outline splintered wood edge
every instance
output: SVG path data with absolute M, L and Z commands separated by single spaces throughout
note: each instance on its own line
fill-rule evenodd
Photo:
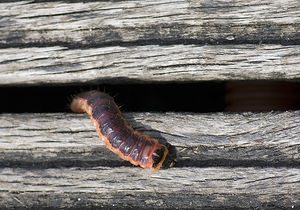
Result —
M 133 127 L 154 137 L 167 141 L 176 146 L 178 153 L 178 161 L 176 167 L 195 166 L 195 167 L 204 166 L 284 166 L 288 167 L 299 166 L 299 141 L 300 127 L 299 110 L 289 112 L 250 113 L 236 114 L 224 114 L 220 113 L 208 114 L 172 113 L 126 113 L 125 116 Z M 106 149 L 104 145 L 98 138 L 94 127 L 87 116 L 79 114 L 0 114 L 0 142 L 1 166 L 40 167 L 81 166 L 131 166 L 122 161 Z

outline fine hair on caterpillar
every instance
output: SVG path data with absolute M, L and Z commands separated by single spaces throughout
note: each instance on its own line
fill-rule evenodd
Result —
M 80 113 L 87 112 L 96 128 L 99 137 L 105 144 L 108 149 L 117 154 L 121 158 L 130 162 L 134 165 L 144 168 L 149 168 L 156 171 L 162 167 L 165 168 L 172 167 L 176 161 L 176 148 L 170 144 L 149 136 L 133 129 L 123 116 L 113 98 L 107 94 L 99 91 L 92 90 L 79 94 L 73 98 L 70 107 L 72 111 Z

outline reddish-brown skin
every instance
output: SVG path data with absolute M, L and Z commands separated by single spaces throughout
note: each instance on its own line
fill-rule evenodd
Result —
M 150 168 L 154 171 L 158 170 L 164 162 L 169 151 L 166 145 L 161 143 L 156 139 L 134 130 L 123 117 L 118 107 L 115 103 L 112 97 L 102 92 L 96 91 L 89 91 L 80 94 L 73 99 L 71 106 L 72 111 L 81 113 L 86 112 L 90 117 L 101 140 L 103 140 L 107 147 L 109 149 L 118 155 L 123 159 L 143 168 Z M 172 162 L 167 167 L 171 167 L 174 163 L 173 159 Z

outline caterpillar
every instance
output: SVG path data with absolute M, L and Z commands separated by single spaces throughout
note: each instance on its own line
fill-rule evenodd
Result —
M 84 92 L 74 97 L 70 106 L 71 110 L 78 113 L 87 112 L 96 128 L 96 131 L 99 137 L 105 144 L 108 149 L 115 153 L 121 158 L 128 161 L 134 165 L 144 168 L 149 168 L 153 171 L 157 171 L 161 168 L 168 168 L 173 166 L 176 161 L 176 148 L 170 144 L 149 136 L 133 129 L 125 119 L 122 114 L 119 108 L 112 97 L 105 93 L 95 90 Z

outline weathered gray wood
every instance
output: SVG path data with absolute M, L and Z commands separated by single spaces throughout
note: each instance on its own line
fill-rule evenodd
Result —
M 121 167 L 113 169 L 105 167 L 97 167 L 95 168 L 78 168 L 31 170 L 6 168 L 0 169 L 0 208 L 38 208 L 74 208 L 78 209 L 96 207 L 106 208 L 135 209 L 175 209 L 222 209 L 226 208 L 253 209 L 300 209 L 300 169 L 274 168 L 193 168 L 186 167 L 164 170 L 154 173 L 141 169 Z
M 284 207 L 296 209 L 300 207 L 300 195 L 299 142 L 300 124 L 299 111 L 293 112 L 284 112 L 229 114 L 149 113 L 130 113 L 125 115 L 136 129 L 146 132 L 154 136 L 165 139 L 176 146 L 179 154 L 178 163 L 175 168 L 160 171 L 156 173 L 136 167 L 122 161 L 113 154 L 105 149 L 103 143 L 99 141 L 94 128 L 86 115 L 60 113 L 54 114 L 0 114 L 0 208 L 75 208 L 79 209 L 97 207 L 106 208 L 110 207 L 123 208 L 155 209 L 160 208 L 193 208 L 202 209 L 247 208 L 276 209 Z
M 221 80 L 278 79 L 300 79 L 300 47 L 296 45 L 285 46 L 279 45 L 220 45 L 212 46 L 182 45 L 168 46 L 146 45 L 148 46 L 124 47 L 119 46 L 87 49 L 79 49 L 69 50 L 64 47 L 24 48 L 14 48 L 0 49 L 0 85 L 16 85 L 50 83 L 74 83 L 85 82 L 89 83 L 104 82 L 116 83 L 125 82 L 182 81 Z
M 0 45 L 6 47 L 21 46 L 26 48 L 14 48 L 0 49 L 0 85 L 17 85 L 51 83 L 69 84 L 80 83 L 119 82 L 188 81 L 214 80 L 285 79 L 299 79 L 299 45 L 289 46 L 272 45 L 268 46 L 259 45 L 264 42 L 273 43 L 298 43 L 300 26 L 300 3 L 296 0 L 284 0 L 244 1 L 240 0 L 226 1 L 160 1 L 152 0 L 143 2 L 137 1 L 121 1 L 117 3 L 112 1 L 90 2 L 37 2 L 25 1 L 0 3 Z M 238 45 L 200 46 L 188 45 L 166 46 L 149 45 L 145 46 L 133 46 L 142 44 L 215 43 L 226 43 L 257 43 L 257 45 Z M 106 44 L 118 45 L 124 42 L 131 42 L 132 47 L 125 46 L 102 47 Z M 64 45 L 81 50 L 60 47 L 41 47 L 47 45 Z M 93 49 L 82 49 L 84 45 L 93 46 Z M 41 48 L 35 48 L 31 46 L 40 46 Z
M 161 43 L 174 42 L 178 43 L 195 42 L 199 43 L 246 42 L 250 43 L 268 42 L 299 43 L 300 4 L 298 0 L 259 0 L 249 1 L 245 0 L 215 1 L 182 0 L 170 1 L 166 0 L 132 1 L 121 1 L 79 2 L 73 3 L 60 1 L 50 2 L 15 1 L 0 4 L 0 43 L 5 46 L 29 44 L 65 44 L 75 47 L 83 45 L 92 45 L 109 43 L 132 42 L 146 43 L 151 42 Z
M 216 114 L 160 113 L 141 113 L 125 114 L 135 128 L 172 143 L 177 147 L 179 157 L 177 167 L 192 166 L 269 166 L 300 167 L 300 146 L 299 142 L 300 130 L 300 111 L 292 112 L 275 112 L 255 114 L 251 113 L 237 114 Z M 0 119 L 0 166 L 25 167 L 39 167 L 82 166 L 130 166 L 130 164 L 121 160 L 114 154 L 108 151 L 98 138 L 94 128 L 86 115 L 64 114 L 58 114 L 1 114 Z
M 284 112 L 229 114 L 153 113 L 130 113 L 125 115 L 136 128 L 159 138 L 164 138 L 177 147 L 179 156 L 176 167 L 155 173 L 135 167 L 123 161 L 107 150 L 97 136 L 87 116 L 63 113 L 51 114 L 0 114 L 0 209 L 35 208 L 56 208 L 75 209 L 92 208 L 187 209 L 191 208 L 202 209 L 246 208 L 261 209 L 300 208 L 300 146 L 299 142 L 300 126 L 299 111 Z M 228 1 L 160 1 L 89 1 L 75 3 L 60 1 L 8 1 L 0 3 L 0 76 L 0 85 L 61 84 L 112 82 L 197 81 L 204 80 L 299 79 L 299 45 L 285 46 L 275 45 L 281 43 L 300 44 L 300 4 L 298 0 Z M 210 46 L 190 45 L 199 43 L 230 44 L 256 43 L 252 45 L 226 45 Z M 191 44 L 173 46 L 168 44 Z

